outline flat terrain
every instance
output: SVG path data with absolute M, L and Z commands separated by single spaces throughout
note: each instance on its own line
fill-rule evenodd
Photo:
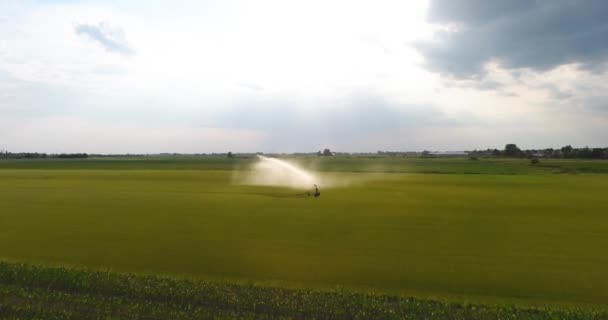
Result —
M 315 289 L 343 287 L 358 291 L 388 292 L 420 297 L 460 299 L 475 302 L 493 301 L 606 307 L 608 299 L 608 161 L 542 160 L 539 166 L 531 166 L 529 160 L 486 159 L 325 158 L 302 158 L 296 160 L 344 183 L 341 187 L 323 190 L 319 200 L 292 189 L 234 184 L 235 172 L 244 172 L 253 159 L 183 158 L 0 161 L 0 260 L 81 267 L 208 280 Z

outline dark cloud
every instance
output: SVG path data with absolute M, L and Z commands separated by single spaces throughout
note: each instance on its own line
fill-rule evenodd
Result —
M 439 32 L 435 41 L 420 43 L 416 46 L 426 58 L 429 67 L 434 70 L 464 78 L 473 78 L 482 74 L 483 63 L 497 61 L 503 66 L 510 69 L 527 68 L 542 71 L 551 69 L 562 64 L 577 63 L 586 69 L 593 71 L 603 71 L 608 57 L 608 1 L 600 0 L 565 0 L 543 1 L 521 0 L 490 1 L 478 0 L 432 0 L 429 10 L 429 22 L 456 26 L 455 31 Z
M 87 36 L 100 44 L 108 51 L 129 55 L 134 53 L 133 49 L 129 45 L 125 39 L 124 34 L 121 29 L 114 29 L 104 22 L 101 22 L 96 25 L 82 24 L 74 25 L 74 29 L 77 34 Z
M 488 0 L 432 0 L 428 17 L 429 21 L 437 23 L 459 23 L 476 24 L 485 23 L 489 21 L 512 15 L 517 14 L 530 9 L 534 6 L 534 1 L 528 0 L 486 1 Z

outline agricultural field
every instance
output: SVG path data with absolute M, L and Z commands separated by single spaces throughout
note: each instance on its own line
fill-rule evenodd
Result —
M 75 304 L 89 296 L 90 304 L 112 309 L 113 302 L 127 310 L 147 298 L 166 301 L 168 307 L 178 310 L 181 302 L 196 307 L 178 298 L 199 290 L 209 295 L 223 293 L 254 305 L 268 303 L 263 317 L 301 318 L 301 310 L 311 310 L 324 300 L 335 314 L 314 313 L 316 318 L 354 318 L 345 305 L 362 312 L 357 317 L 363 319 L 395 312 L 402 318 L 417 309 L 415 318 L 449 319 L 455 304 L 463 319 L 473 319 L 477 309 L 479 319 L 505 318 L 508 312 L 532 319 L 575 318 L 605 318 L 608 307 L 608 161 L 542 160 L 537 166 L 524 159 L 411 158 L 315 157 L 294 157 L 290 159 L 336 183 L 317 198 L 306 196 L 304 190 L 281 187 L 242 184 L 238 178 L 247 173 L 254 158 L 188 157 L 58 160 L 0 160 L 0 260 L 7 262 L 0 265 L 0 311 L 20 319 L 36 313 L 39 307 L 26 308 L 29 302 L 67 299 Z M 225 295 L 217 303 L 227 307 L 215 317 L 259 317 L 255 307 L 240 308 Z M 281 312 L 276 300 L 293 301 L 293 310 Z M 148 281 L 162 286 L 162 299 L 149 291 Z M 131 279 L 122 288 L 119 279 Z M 246 300 L 253 294 L 263 300 Z M 168 298 L 174 289 L 176 300 Z

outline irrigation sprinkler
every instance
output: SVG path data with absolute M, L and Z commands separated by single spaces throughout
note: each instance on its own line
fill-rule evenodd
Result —
M 319 197 L 321 193 L 320 194 L 320 190 L 316 184 L 314 184 L 314 192 L 311 193 L 311 191 L 307 191 L 306 194 L 307 196 L 311 196 L 312 195 L 316 198 L 318 198 Z

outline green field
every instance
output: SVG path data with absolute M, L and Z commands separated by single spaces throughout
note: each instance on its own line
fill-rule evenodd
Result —
M 274 187 L 248 186 L 233 183 L 234 171 L 243 171 L 254 159 L 235 159 L 186 157 L 180 158 L 0 161 L 0 260 L 170 276 L 174 277 L 297 288 L 328 289 L 340 287 L 359 292 L 383 292 L 410 296 L 461 301 L 582 306 L 605 308 L 608 302 L 608 161 L 542 160 L 539 166 L 530 165 L 529 160 L 489 159 L 351 158 L 300 158 L 296 161 L 346 183 L 341 187 L 323 189 L 320 199 L 304 196 L 301 191 Z

